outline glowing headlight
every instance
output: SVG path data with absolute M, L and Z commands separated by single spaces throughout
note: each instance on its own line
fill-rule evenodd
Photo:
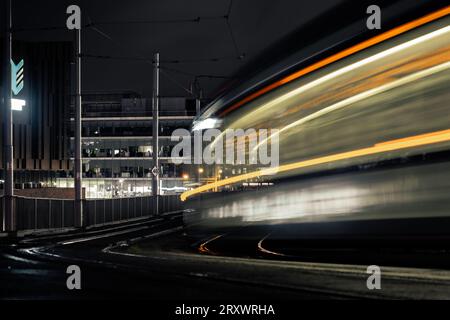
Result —
M 205 130 L 218 128 L 220 124 L 220 120 L 212 118 L 209 118 L 198 122 L 194 124 L 193 129 L 193 131 L 200 131 Z

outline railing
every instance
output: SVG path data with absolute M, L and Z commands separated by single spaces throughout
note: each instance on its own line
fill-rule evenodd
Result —
M 135 198 L 106 199 L 86 200 L 83 207 L 84 213 L 88 226 L 96 226 L 136 219 L 144 217 L 156 215 L 153 206 L 154 197 L 137 197 Z M 182 203 L 178 195 L 171 195 L 167 196 L 159 196 L 159 213 L 164 213 L 178 211 L 182 209 Z
M 17 220 L 17 230 L 22 231 L 53 230 L 75 228 L 79 226 L 80 219 L 75 215 L 74 204 L 74 200 L 46 199 L 15 197 L 14 204 Z M 99 226 L 133 220 L 156 215 L 153 206 L 154 197 L 140 197 L 138 198 L 104 199 L 84 200 L 83 205 L 83 211 L 86 227 Z M 178 211 L 182 210 L 182 203 L 178 195 L 159 196 L 159 214 Z M 1 197 L 0 213 L 0 217 L 3 217 L 4 199 Z
M 85 118 L 145 118 L 149 118 L 153 117 L 153 111 L 146 111 L 142 110 L 132 111 L 116 110 L 118 111 L 84 111 L 82 117 Z M 197 112 L 193 111 L 160 111 L 159 114 L 160 117 L 195 117 Z M 74 114 L 71 114 L 71 118 L 74 118 Z

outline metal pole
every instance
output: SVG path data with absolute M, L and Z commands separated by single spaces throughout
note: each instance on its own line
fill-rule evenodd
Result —
M 198 99 L 196 101 L 196 115 L 197 117 L 200 116 L 201 110 L 201 101 L 202 100 Z
M 75 123 L 75 161 L 74 165 L 75 203 L 75 213 L 78 218 L 79 227 L 84 227 L 84 222 L 82 202 L 82 157 L 81 146 L 82 124 L 82 92 L 81 55 L 81 29 L 77 29 L 76 32 L 76 100 Z
M 198 97 L 196 100 L 196 116 L 199 117 L 201 113 L 201 104 L 202 94 L 202 90 L 200 90 L 198 96 Z M 200 171 L 201 165 L 196 165 L 195 168 L 195 176 L 197 183 L 200 183 L 201 179 L 201 176 Z
M 12 91 L 11 84 L 12 78 L 11 69 L 12 47 L 12 30 L 11 0 L 5 0 L 6 9 L 5 26 L 5 39 L 4 72 L 4 96 L 3 100 L 4 106 L 4 159 L 3 163 L 4 167 L 5 182 L 4 183 L 4 196 L 5 202 L 3 221 L 3 227 L 6 232 L 14 233 L 16 230 L 16 219 L 13 205 L 14 197 L 14 185 L 13 150 L 13 115 L 11 105 Z
M 160 167 L 159 162 L 159 105 L 160 73 L 160 56 L 158 52 L 154 56 L 154 67 L 153 90 L 153 161 L 154 167 L 152 171 L 152 193 L 154 201 L 154 208 L 153 213 L 159 214 L 159 182 Z

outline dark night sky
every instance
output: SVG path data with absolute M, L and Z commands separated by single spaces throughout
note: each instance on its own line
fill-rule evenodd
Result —
M 234 76 L 245 64 L 249 62 L 263 50 L 288 34 L 337 4 L 340 0 L 291 1 L 287 0 L 234 0 L 230 18 L 230 24 L 235 35 L 239 53 L 246 53 L 246 58 L 240 61 L 225 20 L 207 20 L 196 23 L 110 25 L 97 26 L 99 30 L 109 35 L 114 40 L 109 40 L 92 29 L 85 29 L 83 53 L 98 55 L 152 58 L 153 52 L 160 51 L 162 60 L 208 59 L 218 57 L 229 57 L 229 59 L 218 62 L 204 62 L 167 65 L 167 67 L 198 75 Z M 138 0 L 122 1 L 100 0 L 81 1 L 53 0 L 32 1 L 28 0 L 13 0 L 13 21 L 15 27 L 58 26 L 65 26 L 66 7 L 71 4 L 78 4 L 83 10 L 83 23 L 94 22 L 145 20 L 188 19 L 206 16 L 224 16 L 228 11 L 230 0 L 168 0 L 160 1 Z M 140 61 L 86 59 L 83 67 L 84 77 L 83 90 L 90 91 L 134 90 L 145 96 L 151 96 L 152 80 L 152 68 L 150 64 Z M 34 31 L 14 34 L 16 39 L 40 41 L 72 40 L 70 31 Z M 186 87 L 193 80 L 193 76 L 168 73 L 173 79 L 162 78 L 162 96 L 187 95 L 173 80 Z M 210 97 L 228 81 L 226 79 L 201 79 L 201 86 Z

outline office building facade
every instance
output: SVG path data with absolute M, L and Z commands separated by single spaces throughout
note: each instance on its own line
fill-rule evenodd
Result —
M 16 189 L 51 187 L 56 185 L 57 179 L 61 176 L 65 176 L 71 166 L 69 156 L 70 138 L 67 134 L 68 130 L 67 116 L 70 112 L 71 80 L 71 63 L 73 59 L 73 51 L 71 42 L 34 43 L 14 41 L 13 46 L 13 62 L 17 63 L 24 60 L 23 75 L 24 86 L 19 98 L 25 100 L 26 104 L 21 111 L 14 111 L 13 118 L 14 168 L 14 177 Z M 3 142 L 3 121 L 4 113 L 0 112 L 0 116 L 2 127 L 0 131 L 0 138 Z M 0 147 L 0 165 L 3 169 L 3 149 Z M 0 169 L 0 185 L 3 185 L 3 178 L 4 172 Z M 0 46 L 0 58 L 4 52 L 3 47 Z M 2 93 L 4 85 L 0 82 Z M 1 77 L 0 81 L 4 82 L 4 77 Z
M 152 100 L 143 98 L 134 92 L 105 93 L 84 93 L 82 106 L 83 114 L 82 146 L 83 166 L 83 187 L 86 191 L 86 197 L 91 199 L 150 196 L 152 192 L 151 188 L 153 161 L 153 139 L 152 135 L 153 127 Z M 160 102 L 160 115 L 159 146 L 158 154 L 160 158 L 160 188 L 161 194 L 174 194 L 185 191 L 190 181 L 190 177 L 185 173 L 192 171 L 187 165 L 176 165 L 172 162 L 171 153 L 176 142 L 171 141 L 172 133 L 179 128 L 189 129 L 195 116 L 195 100 L 183 98 L 163 98 Z M 60 188 L 73 188 L 73 178 L 72 173 L 68 171 L 68 176 L 58 178 L 56 185 Z M 71 130 L 71 151 L 74 145 L 73 130 Z M 71 117 L 72 127 L 75 118 Z M 71 157 L 74 155 L 72 150 Z

